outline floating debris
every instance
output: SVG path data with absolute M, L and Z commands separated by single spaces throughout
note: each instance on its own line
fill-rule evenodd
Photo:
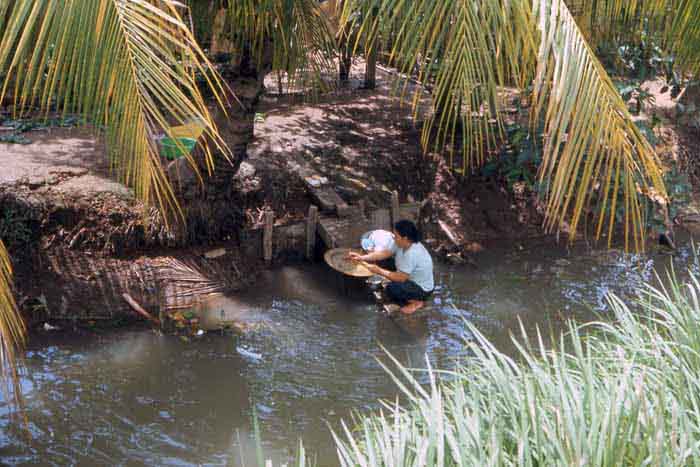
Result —
M 241 346 L 237 346 L 236 349 L 239 354 L 250 359 L 257 361 L 262 360 L 262 355 L 251 351 Z
M 221 257 L 226 255 L 228 251 L 224 248 L 218 248 L 204 253 L 204 257 L 208 259 L 213 259 Z
M 43 327 L 44 331 L 48 331 L 47 332 L 51 331 L 55 331 L 60 330 L 60 327 L 51 325 L 47 322 L 45 322 Z

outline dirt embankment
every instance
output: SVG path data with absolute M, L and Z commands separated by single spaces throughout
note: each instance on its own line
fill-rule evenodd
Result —
M 88 129 L 50 129 L 29 133 L 31 145 L 0 144 L 3 169 L 0 173 L 0 236 L 8 245 L 15 261 L 18 298 L 31 323 L 51 319 L 101 320 L 134 315 L 120 295 L 127 291 L 149 310 L 186 308 L 195 295 L 223 291 L 233 292 L 255 278 L 255 271 L 264 266 L 260 259 L 261 228 L 264 210 L 273 210 L 276 226 L 294 224 L 304 218 L 312 201 L 299 175 L 310 170 L 326 178 L 348 204 L 364 203 L 368 209 L 390 206 L 391 192 L 398 191 L 401 201 L 422 203 L 421 222 L 428 245 L 445 258 L 469 260 L 470 255 L 495 243 L 521 241 L 542 236 L 542 213 L 529 185 L 484 172 L 460 177 L 450 170 L 444 157 L 423 153 L 420 146 L 420 125 L 412 120 L 410 110 L 392 95 L 391 76 L 380 69 L 377 90 L 357 89 L 363 69 L 356 65 L 351 75 L 351 86 L 312 100 L 293 95 L 266 95 L 259 103 L 252 85 L 245 111 L 234 118 L 217 116 L 217 122 L 230 141 L 236 156 L 233 166 L 219 158 L 216 172 L 202 184 L 184 161 L 164 162 L 185 209 L 186 229 L 167 229 L 156 210 L 144 207 L 127 188 L 112 179 L 103 141 Z M 296 243 L 275 237 L 276 251 L 294 250 Z M 681 139 L 675 143 L 688 154 L 695 151 Z M 267 89 L 276 89 L 275 81 L 269 81 Z
M 378 70 L 376 90 L 361 89 L 364 64 L 359 60 L 352 69 L 349 87 L 314 100 L 294 95 L 267 95 L 257 109 L 255 137 L 249 148 L 249 162 L 262 172 L 293 173 L 301 168 L 310 169 L 329 179 L 339 194 L 351 205 L 363 200 L 369 208 L 390 206 L 391 191 L 397 191 L 402 202 L 423 202 L 422 223 L 429 242 L 435 249 L 449 253 L 461 252 L 466 255 L 492 243 L 541 235 L 542 214 L 538 209 L 534 193 L 523 183 L 510 187 L 498 176 L 487 176 L 477 173 L 461 177 L 450 170 L 444 157 L 434 154 L 425 154 L 421 147 L 421 123 L 413 120 L 410 106 L 395 96 L 393 85 L 395 76 L 383 69 Z M 305 207 L 294 208 L 287 205 L 281 213 L 303 214 Z M 265 82 L 269 90 L 277 89 L 276 82 L 270 78 Z M 452 233 L 456 242 L 451 241 L 444 227 Z M 417 85 L 410 83 L 409 95 Z
M 17 299 L 30 325 L 50 320 L 72 320 L 76 322 L 117 321 L 135 316 L 121 296 L 127 292 L 150 310 L 156 312 L 163 304 L 186 305 L 188 291 L 181 271 L 189 271 L 191 284 L 206 292 L 235 290 L 247 281 L 238 267 L 245 262 L 238 255 L 235 229 L 221 233 L 227 228 L 226 218 L 231 225 L 239 225 L 242 212 L 238 203 L 229 202 L 230 196 L 206 196 L 204 188 L 198 184 L 194 194 L 181 193 L 181 199 L 191 197 L 186 209 L 190 229 L 168 229 L 156 209 L 146 207 L 134 197 L 132 192 L 111 176 L 104 142 L 98 133 L 88 128 L 51 128 L 27 133 L 30 144 L 0 144 L 2 167 L 0 174 L 0 235 L 13 258 Z M 216 259 L 202 256 L 210 249 L 210 241 L 221 242 L 227 253 Z M 181 188 L 190 190 L 193 183 L 183 183 Z M 216 210 L 216 216 L 205 213 L 205 209 Z

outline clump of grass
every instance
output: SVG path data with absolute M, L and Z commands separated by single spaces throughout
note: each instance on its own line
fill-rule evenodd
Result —
M 540 338 L 534 346 L 520 345 L 518 357 L 511 358 L 498 351 L 474 328 L 475 341 L 466 343 L 475 355 L 452 372 L 429 371 L 429 385 L 420 385 L 413 372 L 392 361 L 398 370 L 388 372 L 407 399 L 407 404 L 387 403 L 376 413 L 356 417 L 352 429 L 343 424 L 341 433 L 334 433 L 341 466 L 435 466 L 452 465 L 475 466 L 500 465 L 537 466 L 680 466 L 700 464 L 700 286 L 696 275 L 681 286 L 671 274 L 669 288 L 644 287 L 633 311 L 615 296 L 608 297 L 616 322 L 588 324 L 586 328 L 572 323 L 553 350 L 547 350 Z

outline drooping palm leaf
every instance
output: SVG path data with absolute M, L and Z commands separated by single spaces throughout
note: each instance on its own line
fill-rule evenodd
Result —
M 666 7 L 666 24 L 669 25 L 664 36 L 664 47 L 675 55 L 676 65 L 684 72 L 697 76 L 700 71 L 700 60 L 697 53 L 700 49 L 700 4 L 695 0 L 667 0 L 671 3 Z
M 522 84 L 528 73 L 531 77 L 536 55 L 536 46 L 532 32 L 533 23 L 528 3 L 522 2 L 505 2 L 493 0 L 483 2 L 456 0 L 415 2 L 407 2 L 400 0 L 378 0 L 377 15 L 363 15 L 363 22 L 359 27 L 362 34 L 370 43 L 381 35 L 385 41 L 393 31 L 389 61 L 405 74 L 411 74 L 414 69 L 418 69 L 418 82 L 433 83 L 432 96 L 437 114 L 429 116 L 423 131 L 423 143 L 426 149 L 431 142 L 440 148 L 447 142 L 454 144 L 457 136 L 461 137 L 460 145 L 465 151 L 461 172 L 483 163 L 502 128 L 500 110 L 500 89 L 506 84 Z M 352 21 L 356 11 L 365 11 L 367 2 L 359 1 L 346 3 L 344 22 Z M 414 113 L 418 114 L 422 89 L 417 89 L 412 101 Z M 409 82 L 404 82 L 402 96 L 406 95 Z
M 566 0 L 567 4 L 582 31 L 593 46 L 605 41 L 615 41 L 619 43 L 645 40 L 649 47 L 651 40 L 674 55 L 676 65 L 681 71 L 696 75 L 700 69 L 700 62 L 697 58 L 700 42 L 700 6 L 696 0 Z
M 546 228 L 561 228 L 568 222 L 572 239 L 583 216 L 598 210 L 598 236 L 603 235 L 602 224 L 607 218 L 610 241 L 616 219 L 622 217 L 626 242 L 633 236 L 637 248 L 643 249 L 644 222 L 641 205 L 643 194 L 653 193 L 664 199 L 665 192 L 657 159 L 652 149 L 632 121 L 625 105 L 585 40 L 562 0 L 432 0 L 417 2 L 382 0 L 378 20 L 362 24 L 367 29 L 391 28 L 395 32 L 392 59 L 403 72 L 410 73 L 416 63 L 420 65 L 419 82 L 433 82 L 432 98 L 437 114 L 428 116 L 423 137 L 424 146 L 433 141 L 439 148 L 461 135 L 464 170 L 484 162 L 493 147 L 500 130 L 499 92 L 506 83 L 522 88 L 531 83 L 535 89 L 531 114 L 533 122 L 544 121 L 542 180 L 548 184 Z M 416 112 L 423 89 L 418 87 L 412 101 Z M 357 3 L 346 8 L 346 16 L 359 7 Z
M 215 96 L 223 95 L 220 83 L 178 11 L 182 4 L 174 0 L 43 0 L 17 0 L 13 2 L 1 2 L 6 8 L 0 39 L 0 77 L 4 76 L 0 98 L 12 92 L 15 109 L 19 112 L 56 110 L 87 115 L 96 124 L 105 127 L 110 155 L 124 182 L 133 187 L 137 196 L 147 203 L 155 202 L 167 215 L 177 211 L 178 205 L 159 159 L 156 135 L 168 127 L 196 119 L 204 125 L 207 138 L 225 151 L 198 87 L 196 74 L 205 77 Z M 211 152 L 205 147 L 208 163 L 211 168 Z
M 25 325 L 18 311 L 12 291 L 12 269 L 9 257 L 4 245 L 0 240 L 0 376 L 3 383 L 8 383 L 11 395 L 17 403 L 20 399 L 20 389 L 15 361 L 16 349 L 24 345 L 25 333 Z
M 643 216 L 643 196 L 651 192 L 665 199 L 665 193 L 659 161 L 652 147 L 632 120 L 627 108 L 607 74 L 584 39 L 574 19 L 562 0 L 539 0 L 535 6 L 535 14 L 539 19 L 540 44 L 537 73 L 534 83 L 534 105 L 533 118 L 544 117 L 545 124 L 544 153 L 540 177 L 550 183 L 547 203 L 548 227 L 554 227 L 567 220 L 571 223 L 570 234 L 575 235 L 578 224 L 593 202 L 597 204 L 598 218 L 596 236 L 600 238 L 605 220 L 608 220 L 608 241 L 612 242 L 613 228 L 617 218 L 622 218 L 626 248 L 633 237 L 636 250 L 643 250 L 644 229 L 646 222 Z
M 671 7 L 675 0 L 566 0 L 566 4 L 587 38 L 594 41 L 608 40 L 614 38 L 620 38 L 634 34 L 638 34 L 641 28 L 648 28 L 654 30 L 659 30 L 665 28 L 667 8 Z
M 291 83 L 296 77 L 305 79 L 310 76 L 319 85 L 323 85 L 321 78 L 322 73 L 331 70 L 334 47 L 334 40 L 324 13 L 316 0 L 229 0 L 228 5 L 229 30 L 239 49 L 249 48 L 252 55 L 258 63 L 264 63 L 263 54 L 271 54 L 271 69 L 287 72 Z

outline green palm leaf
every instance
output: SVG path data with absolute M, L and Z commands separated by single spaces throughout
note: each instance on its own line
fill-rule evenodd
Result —
M 0 77 L 4 76 L 1 97 L 11 90 L 16 111 L 22 113 L 38 108 L 46 113 L 53 109 L 89 116 L 95 124 L 105 126 L 110 155 L 123 181 L 134 188 L 136 195 L 147 203 L 156 203 L 166 215 L 177 211 L 179 207 L 161 165 L 155 140 L 157 134 L 170 126 L 185 123 L 194 118 L 202 122 L 208 139 L 225 152 L 197 84 L 196 73 L 204 77 L 217 97 L 223 94 L 219 80 L 178 12 L 179 2 L 172 0 L 102 0 L 89 2 L 74 0 L 19 0 L 5 3 L 0 40 Z M 208 165 L 212 166 L 210 150 L 205 147 Z
M 24 344 L 25 334 L 25 325 L 17 309 L 12 292 L 12 269 L 9 257 L 4 245 L 0 240 L 0 376 L 3 382 L 8 382 L 10 386 L 10 392 L 16 402 L 20 401 L 20 391 L 17 370 L 15 363 L 16 349 Z
M 265 54 L 270 54 L 272 70 L 287 71 L 291 83 L 296 79 L 306 79 L 310 76 L 317 86 L 324 86 L 321 76 L 323 72 L 332 70 L 333 66 L 331 61 L 334 51 L 334 40 L 325 14 L 316 0 L 230 0 L 228 4 L 228 22 L 231 35 L 240 50 L 248 48 L 257 63 L 265 63 Z
M 204 78 L 217 97 L 223 95 L 221 83 L 177 11 L 181 4 L 173 0 L 40 0 L 0 1 L 0 103 L 10 94 L 15 112 L 19 114 L 38 110 L 45 113 L 53 110 L 87 115 L 96 125 L 105 126 L 108 145 L 114 166 L 125 183 L 134 187 L 136 195 L 147 203 L 156 203 L 167 217 L 180 209 L 163 170 L 155 140 L 156 134 L 171 126 L 197 119 L 204 125 L 206 138 L 225 154 L 229 154 L 212 121 L 197 83 L 197 75 Z M 4 377 L 13 383 L 15 396 L 19 396 L 14 361 L 14 346 L 23 342 L 24 326 L 16 308 L 11 289 L 11 267 L 5 247 L 0 242 L 0 357 Z M 204 148 L 208 166 L 212 167 L 212 154 L 205 141 Z
M 643 249 L 644 223 L 642 212 L 643 194 L 666 198 L 659 163 L 652 149 L 632 121 L 624 103 L 591 50 L 564 2 L 560 0 L 491 0 L 481 1 L 449 0 L 414 2 L 402 0 L 381 0 L 378 21 L 364 20 L 363 28 L 377 31 L 390 29 L 396 32 L 390 59 L 405 73 L 410 73 L 416 63 L 420 64 L 419 81 L 433 83 L 432 97 L 435 114 L 428 115 L 423 135 L 425 149 L 432 143 L 440 149 L 460 136 L 463 155 L 461 170 L 465 171 L 484 162 L 501 138 L 500 93 L 505 85 L 515 85 L 523 89 L 528 83 L 534 86 L 534 104 L 531 110 L 534 130 L 538 121 L 544 121 L 545 133 L 542 140 L 544 152 L 540 175 L 547 188 L 547 229 L 560 228 L 569 223 L 572 239 L 581 220 L 592 212 L 598 211 L 597 237 L 603 235 L 603 222 L 608 221 L 606 232 L 611 242 L 615 220 L 621 217 L 627 246 L 634 237 L 636 248 Z M 418 114 L 423 89 L 418 88 L 413 98 L 414 113 Z M 347 5 L 345 19 L 358 7 L 360 3 Z
M 697 58 L 697 52 L 700 45 L 700 9 L 696 0 L 566 0 L 567 4 L 586 37 L 594 45 L 613 40 L 617 42 L 639 40 L 643 32 L 648 38 L 656 39 L 667 51 L 674 53 L 676 66 L 683 71 L 695 75 L 700 71 L 700 62 Z
M 632 120 L 627 108 L 607 74 L 584 39 L 575 21 L 562 0 L 541 0 L 534 11 L 540 19 L 540 46 L 538 54 L 538 69 L 534 84 L 534 119 L 543 114 L 545 122 L 544 157 L 540 176 L 550 182 L 547 225 L 551 228 L 566 220 L 571 223 L 571 234 L 575 235 L 579 221 L 589 208 L 592 200 L 596 199 L 598 214 L 597 238 L 602 234 L 604 221 L 608 219 L 608 240 L 612 241 L 614 222 L 621 212 L 626 248 L 633 237 L 636 250 L 643 250 L 643 244 L 645 221 L 641 204 L 643 194 L 654 194 L 666 198 L 659 161 L 653 149 Z

